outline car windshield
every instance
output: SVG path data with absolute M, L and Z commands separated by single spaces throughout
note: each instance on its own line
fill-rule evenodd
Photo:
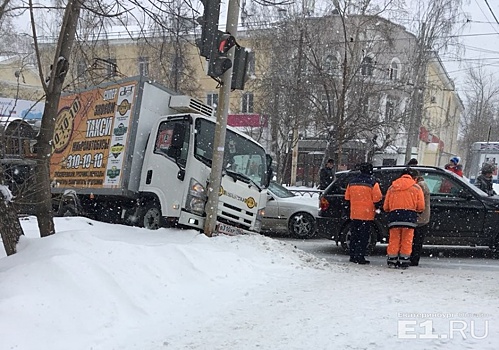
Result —
M 273 194 L 278 197 L 283 198 L 295 197 L 295 195 L 290 191 L 281 185 L 273 181 L 271 181 L 268 188 L 272 193 Z

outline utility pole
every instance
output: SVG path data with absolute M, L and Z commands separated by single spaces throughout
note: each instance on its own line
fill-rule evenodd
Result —
M 419 130 L 421 125 L 424 100 L 424 94 L 426 82 L 426 76 L 427 62 L 428 58 L 426 48 L 426 23 L 422 23 L 422 29 L 417 44 L 418 55 L 417 55 L 413 90 L 411 96 L 408 131 L 405 156 L 405 165 L 412 157 L 412 149 L 414 145 L 419 146 Z
M 299 142 L 299 124 L 298 120 L 301 116 L 301 110 L 302 110 L 300 101 L 303 96 L 301 95 L 302 87 L 303 54 L 304 38 L 304 32 L 303 25 L 305 13 L 305 6 L 303 1 L 302 16 L 302 21 L 303 22 L 299 23 L 300 29 L 300 36 L 298 45 L 298 64 L 296 74 L 296 83 L 295 108 L 294 106 L 295 117 L 293 121 L 293 135 L 292 146 L 291 171 L 290 184 L 294 187 L 296 184 L 296 180 L 298 164 Z
M 222 84 L 219 94 L 219 103 L 217 107 L 216 117 L 217 123 L 216 122 L 213 150 L 212 167 L 208 187 L 208 200 L 206 206 L 206 218 L 204 228 L 204 232 L 206 236 L 211 237 L 215 231 L 217 215 L 223 164 L 225 139 L 226 139 L 227 116 L 229 107 L 229 99 L 230 95 L 232 74 L 233 68 L 231 67 L 222 75 Z M 239 10 L 237 0 L 229 0 L 228 7 L 226 27 L 226 32 L 228 32 L 235 38 L 237 33 Z M 234 56 L 234 47 L 228 51 L 227 57 L 233 62 Z

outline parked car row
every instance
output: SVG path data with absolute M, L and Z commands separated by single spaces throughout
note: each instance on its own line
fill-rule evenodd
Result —
M 424 178 L 430 189 L 431 216 L 429 225 L 430 231 L 426 238 L 426 244 L 444 245 L 479 246 L 487 246 L 493 248 L 499 245 L 499 196 L 489 196 L 462 178 L 442 168 L 426 166 L 414 166 Z M 341 244 L 344 248 L 348 249 L 350 235 L 348 205 L 344 198 L 347 185 L 352 178 L 357 175 L 359 171 L 344 171 L 336 173 L 336 179 L 323 193 L 320 198 L 320 207 L 318 221 L 319 230 L 327 232 L 328 237 Z M 392 166 L 390 167 L 374 167 L 374 175 L 378 180 L 383 196 L 392 182 L 400 176 L 404 166 Z M 371 238 L 369 244 L 370 248 L 374 247 L 377 242 L 388 242 L 387 214 L 382 212 L 376 216 L 373 224 Z

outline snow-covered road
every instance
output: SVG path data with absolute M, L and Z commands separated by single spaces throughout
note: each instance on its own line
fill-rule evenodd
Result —
M 469 247 L 430 246 L 424 246 L 423 253 L 419 266 L 410 268 L 415 269 L 441 268 L 467 270 L 480 270 L 499 271 L 499 260 L 490 258 L 490 250 L 485 247 L 475 248 Z M 347 263 L 349 257 L 344 253 L 342 248 L 333 241 L 325 239 L 314 239 L 304 240 L 288 238 L 277 238 L 277 239 L 288 242 L 305 251 L 313 254 L 319 258 L 323 258 L 332 263 Z M 371 262 L 372 266 L 386 267 L 386 244 L 378 244 L 373 252 L 368 258 Z

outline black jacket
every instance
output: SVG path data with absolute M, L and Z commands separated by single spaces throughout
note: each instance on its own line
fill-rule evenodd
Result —
M 330 183 L 334 180 L 334 172 L 333 168 L 332 168 L 325 167 L 320 170 L 319 176 L 320 178 L 319 189 L 322 190 L 326 189 Z
M 482 174 L 477 177 L 475 181 L 475 185 L 490 196 L 494 195 L 495 193 L 493 189 L 493 183 L 492 179 L 488 179 Z

